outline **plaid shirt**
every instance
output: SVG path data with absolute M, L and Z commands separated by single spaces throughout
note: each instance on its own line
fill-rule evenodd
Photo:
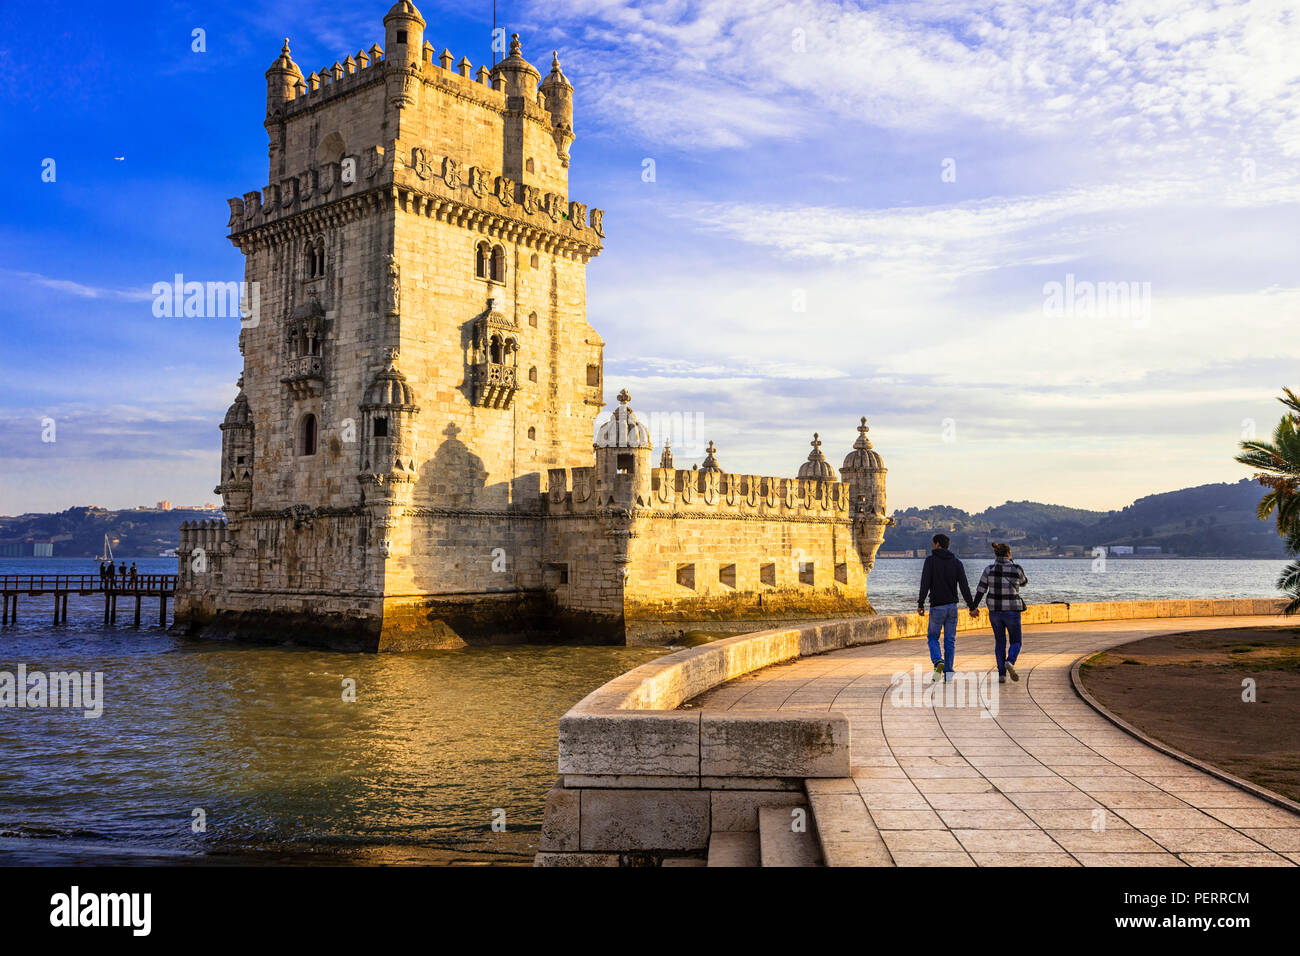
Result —
M 998 557 L 995 564 L 986 567 L 981 576 L 972 606 L 977 607 L 987 591 L 988 597 L 987 605 L 990 611 L 1025 611 L 1025 601 L 1019 596 L 1018 589 L 1027 584 L 1027 578 L 1022 568 L 1010 559 Z

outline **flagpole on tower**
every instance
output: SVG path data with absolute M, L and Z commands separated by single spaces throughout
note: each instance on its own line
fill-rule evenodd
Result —
M 497 24 L 497 5 L 496 0 L 493 0 L 493 18 L 492 41 L 492 60 L 494 68 L 497 63 L 496 38 Z

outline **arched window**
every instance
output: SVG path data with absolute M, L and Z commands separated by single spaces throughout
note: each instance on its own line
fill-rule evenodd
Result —
M 306 414 L 302 420 L 300 427 L 300 435 L 299 454 L 305 456 L 315 455 L 317 450 L 317 420 L 315 414 Z
M 501 336 L 495 334 L 490 338 L 489 353 L 489 362 L 496 364 L 502 364 L 504 360 L 504 344 Z
M 529 427 L 527 433 L 527 437 L 531 440 L 535 440 L 536 436 L 536 431 L 535 427 Z
M 487 242 L 481 242 L 477 244 L 475 254 L 475 273 L 478 278 L 490 279 L 490 263 L 491 255 L 490 248 Z
M 500 283 L 505 281 L 505 270 L 506 266 L 505 257 L 505 251 L 502 246 L 498 245 L 491 250 L 491 279 Z
M 528 374 L 528 380 L 531 382 L 537 382 L 537 371 L 536 367 L 530 367 Z
M 537 327 L 538 323 L 538 317 L 536 312 L 531 312 L 528 318 L 528 322 L 531 327 Z
M 539 256 L 535 253 L 530 256 L 530 266 L 534 269 L 538 268 L 539 264 Z
M 534 160 L 531 158 L 527 158 L 525 166 L 527 172 L 535 172 Z

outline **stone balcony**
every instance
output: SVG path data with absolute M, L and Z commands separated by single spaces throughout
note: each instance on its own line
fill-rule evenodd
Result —
M 483 362 L 474 366 L 474 385 L 475 403 L 480 406 L 492 408 L 509 408 L 512 402 L 518 387 L 516 366 L 493 362 Z
M 280 381 L 288 386 L 294 397 L 302 398 L 321 393 L 324 384 L 323 359 L 321 355 L 305 355 L 287 359 L 284 364 Z

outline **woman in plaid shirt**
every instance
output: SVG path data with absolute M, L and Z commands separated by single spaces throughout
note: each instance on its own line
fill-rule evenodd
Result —
M 992 546 L 996 561 L 983 570 L 971 607 L 972 616 L 976 615 L 979 604 L 987 592 L 989 617 L 995 638 L 995 654 L 1000 682 L 1005 683 L 1008 673 L 1013 681 L 1020 680 L 1014 664 L 1018 658 L 1022 645 L 1021 614 L 1026 604 L 1019 594 L 1019 588 L 1027 584 L 1027 578 L 1022 568 L 1013 562 L 1011 548 L 1007 543 L 994 543 Z

